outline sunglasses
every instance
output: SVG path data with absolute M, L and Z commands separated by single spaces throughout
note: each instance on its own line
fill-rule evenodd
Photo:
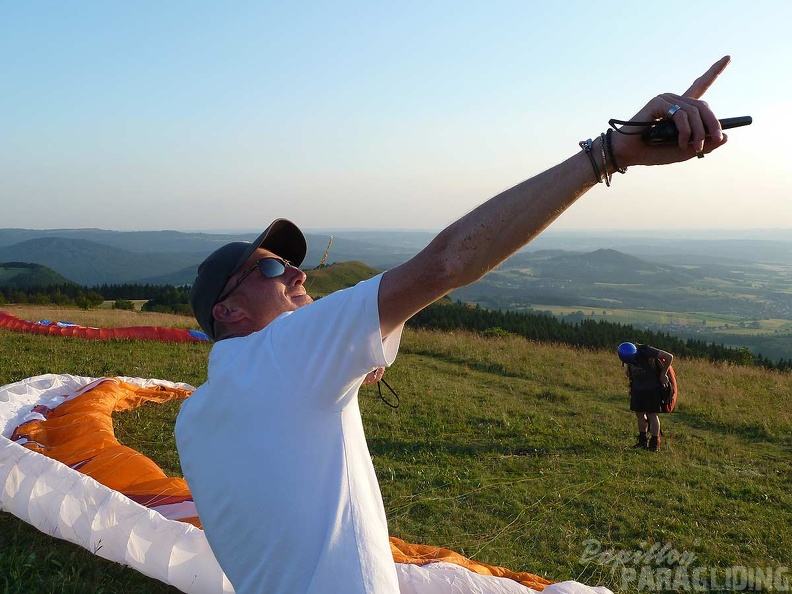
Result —
M 220 303 L 233 293 L 252 272 L 258 269 L 263 276 L 270 279 L 278 277 L 284 274 L 288 268 L 293 267 L 287 260 L 275 257 L 268 257 L 257 261 L 252 267 L 244 271 L 233 287 L 219 297 L 215 303 Z

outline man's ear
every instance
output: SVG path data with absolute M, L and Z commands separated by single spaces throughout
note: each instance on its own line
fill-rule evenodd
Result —
M 212 314 L 215 320 L 224 324 L 231 324 L 243 318 L 245 314 L 242 308 L 227 301 L 223 301 L 214 305 L 212 310 Z

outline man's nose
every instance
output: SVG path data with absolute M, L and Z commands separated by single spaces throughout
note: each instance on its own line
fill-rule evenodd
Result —
M 290 284 L 303 284 L 307 277 L 306 273 L 299 268 L 290 264 L 288 264 L 286 273 Z

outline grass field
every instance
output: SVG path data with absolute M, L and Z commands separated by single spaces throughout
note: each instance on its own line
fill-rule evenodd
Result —
M 469 333 L 443 333 L 407 330 L 398 360 L 385 377 L 401 396 L 401 406 L 394 410 L 379 400 L 375 387 L 363 387 L 360 397 L 368 441 L 384 497 L 391 533 L 408 541 L 448 547 L 483 562 L 536 573 L 555 580 L 573 579 L 627 593 L 637 591 L 636 583 L 622 584 L 630 572 L 648 566 L 657 578 L 660 568 L 700 568 L 724 585 L 735 567 L 779 569 L 792 566 L 792 411 L 792 376 L 745 367 L 727 367 L 696 360 L 675 360 L 681 391 L 677 412 L 663 417 L 664 436 L 661 453 L 632 450 L 636 432 L 634 415 L 628 411 L 625 380 L 616 354 L 531 342 L 512 337 L 487 338 Z M 0 331 L 0 385 L 46 372 L 154 377 L 199 385 L 205 377 L 209 345 L 148 343 L 129 341 L 99 342 L 68 338 L 23 335 Z M 94 593 L 173 592 L 177 591 L 38 532 L 6 513 L 0 513 L 0 593 Z M 171 430 L 179 405 L 148 406 L 115 416 L 116 433 L 123 442 L 146 453 L 173 475 L 180 472 Z M 668 554 L 619 567 L 613 556 L 634 557 L 659 548 Z M 103 325 L 128 326 L 127 313 L 149 326 L 155 323 L 134 312 L 109 312 L 115 317 Z M 99 313 L 69 310 L 69 320 L 95 326 L 82 317 Z M 173 326 L 190 319 L 167 316 L 159 324 Z M 642 590 L 669 591 L 663 584 L 644 582 Z

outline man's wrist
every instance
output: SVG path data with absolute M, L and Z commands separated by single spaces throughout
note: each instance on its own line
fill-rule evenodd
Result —
M 612 175 L 617 172 L 622 174 L 626 172 L 626 168 L 621 165 L 612 141 L 613 133 L 611 129 L 594 138 L 580 141 L 579 145 L 589 160 L 594 176 L 596 183 L 604 183 L 609 187 L 611 184 Z

